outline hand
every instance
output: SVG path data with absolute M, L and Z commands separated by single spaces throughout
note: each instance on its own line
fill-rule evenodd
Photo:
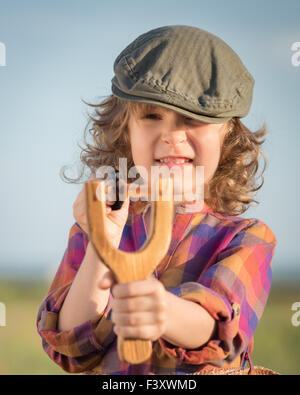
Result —
M 106 221 L 105 228 L 109 239 L 116 248 L 118 247 L 128 215 L 129 203 L 130 201 L 128 196 L 119 210 L 112 210 L 110 206 L 116 202 L 114 201 L 106 201 Z M 76 221 L 84 231 L 88 234 L 88 227 L 86 209 L 86 198 L 84 186 L 81 191 L 78 195 L 73 205 L 73 216 Z M 89 180 L 96 180 L 96 175 L 92 174 Z
M 112 292 L 114 299 L 112 303 L 112 313 L 111 320 L 115 323 L 114 330 L 116 334 L 120 335 L 124 338 L 145 339 L 154 341 L 163 336 L 166 329 L 167 315 L 166 291 L 161 282 L 154 278 L 127 283 L 123 284 L 117 284 L 112 288 Z M 108 286 L 108 278 L 106 278 L 106 286 Z

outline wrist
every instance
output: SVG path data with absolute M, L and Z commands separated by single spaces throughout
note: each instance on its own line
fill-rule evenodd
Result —
M 101 258 L 98 255 L 92 243 L 89 241 L 87 245 L 86 253 L 85 255 L 85 259 L 92 262 L 97 265 L 104 266 L 106 267 L 103 262 Z

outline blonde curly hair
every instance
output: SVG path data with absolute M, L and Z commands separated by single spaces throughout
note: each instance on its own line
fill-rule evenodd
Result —
M 251 203 L 258 204 L 254 197 L 255 193 L 263 186 L 264 180 L 262 175 L 266 168 L 266 159 L 260 146 L 264 143 L 263 137 L 268 133 L 265 124 L 257 132 L 252 132 L 237 118 L 232 118 L 229 122 L 230 126 L 223 142 L 219 164 L 209 184 L 209 192 L 204 201 L 215 211 L 226 215 L 235 216 L 242 214 L 248 209 Z M 154 107 L 148 104 L 122 100 L 112 94 L 98 104 L 84 103 L 93 108 L 95 113 L 88 115 L 88 122 L 84 131 L 84 147 L 79 146 L 81 150 L 80 156 L 81 166 L 79 177 L 73 179 L 68 177 L 64 174 L 68 166 L 63 166 L 60 171 L 60 176 L 64 182 L 77 183 L 84 178 L 84 171 L 86 167 L 94 174 L 100 166 L 108 165 L 118 169 L 119 158 L 127 158 L 127 171 L 134 166 L 128 130 L 128 122 L 131 115 L 139 115 Z M 260 157 L 263 157 L 264 165 L 261 175 L 257 175 Z M 86 140 L 89 134 L 92 138 L 92 144 Z M 261 183 L 257 184 L 257 177 L 261 177 Z

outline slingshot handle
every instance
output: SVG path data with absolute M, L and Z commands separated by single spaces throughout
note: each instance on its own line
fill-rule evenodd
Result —
M 98 256 L 102 261 L 113 273 L 115 278 L 118 283 L 123 283 L 142 280 L 149 278 L 157 266 L 167 253 L 171 238 L 173 211 L 173 182 L 171 178 L 163 181 L 160 178 L 156 187 L 159 192 L 159 198 L 165 200 L 157 200 L 152 204 L 151 217 L 151 227 L 150 236 L 143 246 L 137 251 L 133 252 L 125 252 L 115 248 L 110 242 L 105 229 L 105 187 L 104 182 L 90 181 L 86 182 L 85 186 L 87 201 L 87 213 L 89 233 L 89 238 Z M 124 339 L 118 335 L 118 352 L 120 360 L 133 364 L 139 364 L 144 362 L 151 356 L 152 350 L 152 343 L 150 340 L 136 339 Z M 100 201 L 97 196 L 97 189 L 99 189 Z
M 118 342 L 117 347 L 120 360 L 125 361 L 131 364 L 139 364 L 144 362 L 150 358 L 152 353 L 152 343 L 150 340 L 136 339 L 125 339 L 118 335 Z

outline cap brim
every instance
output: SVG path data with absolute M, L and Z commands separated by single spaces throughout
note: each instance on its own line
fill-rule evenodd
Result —
M 160 106 L 177 112 L 188 117 L 207 123 L 224 123 L 233 118 L 231 117 L 225 117 L 221 118 L 217 117 L 212 117 L 194 113 L 183 108 L 167 103 L 143 97 L 130 95 L 121 91 L 114 85 L 112 85 L 112 94 L 122 99 L 137 102 L 146 103 Z

